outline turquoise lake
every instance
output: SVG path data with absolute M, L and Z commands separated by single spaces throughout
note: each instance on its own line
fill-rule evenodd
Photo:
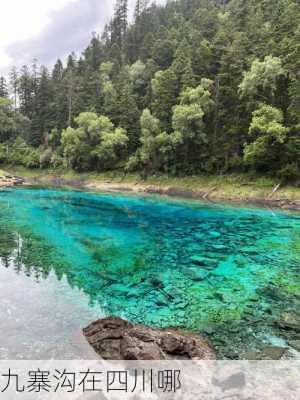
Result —
M 252 351 L 268 344 L 285 345 L 289 338 L 276 322 L 284 311 L 299 313 L 300 295 L 300 214 L 266 209 L 237 207 L 154 197 L 139 197 L 117 194 L 102 194 L 69 190 L 24 188 L 0 190 L 0 358 L 56 358 L 63 359 L 87 356 L 87 347 L 81 335 L 81 329 L 95 319 L 109 315 L 116 315 L 132 321 L 158 327 L 174 326 L 198 332 L 209 339 L 217 350 L 219 357 L 238 358 L 242 351 Z

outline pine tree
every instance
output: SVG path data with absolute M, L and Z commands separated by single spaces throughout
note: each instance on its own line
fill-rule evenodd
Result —
M 8 90 L 6 80 L 2 75 L 0 78 L 0 97 L 3 98 L 8 98 Z
M 55 121 L 55 127 L 60 131 L 67 126 L 67 105 L 65 89 L 63 80 L 64 76 L 64 68 L 61 60 L 59 58 L 53 67 L 51 78 L 51 82 L 53 94 L 53 118 Z
M 62 62 L 60 59 L 58 59 L 54 66 L 52 73 L 52 79 L 54 82 L 58 82 L 62 80 L 63 76 L 63 72 L 64 70 Z
M 77 91 L 78 87 L 77 82 L 78 82 L 76 74 L 76 65 L 77 67 L 76 55 L 73 53 L 68 56 L 66 71 L 65 69 L 63 80 L 63 86 L 65 90 L 66 97 L 65 97 L 67 105 L 67 126 L 72 126 L 73 118 L 75 114 L 74 111 L 75 107 L 75 103 L 77 99 Z
M 139 141 L 138 135 L 139 113 L 135 98 L 133 91 L 133 87 L 128 70 L 125 66 L 119 75 L 116 87 L 117 91 L 117 96 L 114 113 L 116 117 L 114 122 L 119 126 L 122 126 L 127 132 L 129 140 L 129 144 L 128 149 L 131 152 L 135 151 L 138 145 Z
M 15 111 L 17 109 L 17 105 L 18 87 L 18 72 L 16 68 L 14 67 L 13 67 L 10 72 L 9 75 L 9 81 L 13 97 L 13 102 Z
M 102 98 L 103 96 L 102 103 L 103 101 L 102 108 L 102 113 L 107 116 L 114 121 L 116 120 L 115 107 L 117 100 L 117 92 L 112 81 L 113 62 L 106 62 L 101 64 L 100 69 L 100 83 Z
M 112 20 L 106 26 L 102 35 L 94 34 L 78 61 L 73 53 L 69 56 L 65 66 L 58 59 L 50 76 L 46 69 L 39 71 L 36 60 L 30 67 L 25 66 L 18 72 L 14 67 L 9 75 L 9 90 L 0 78 L 0 97 L 9 93 L 13 98 L 14 111 L 5 103 L 10 114 L 9 121 L 17 128 L 6 132 L 0 138 L 14 138 L 21 135 L 28 143 L 38 146 L 44 142 L 44 135 L 54 128 L 51 145 L 57 153 L 58 165 L 63 163 L 60 144 L 61 132 L 69 125 L 76 125 L 75 118 L 83 112 L 91 112 L 108 116 L 114 124 L 127 129 L 129 141 L 127 155 L 139 160 L 138 165 L 149 173 L 170 171 L 178 173 L 244 171 L 250 168 L 251 155 L 259 156 L 261 141 L 253 140 L 248 134 L 253 112 L 259 109 L 261 101 L 277 110 L 283 118 L 282 125 L 288 129 L 285 142 L 272 148 L 272 166 L 264 165 L 264 171 L 283 178 L 300 176 L 299 105 L 300 94 L 299 83 L 299 42 L 300 32 L 299 25 L 300 11 L 299 2 L 295 0 L 169 0 L 165 5 L 152 3 L 148 0 L 136 0 L 133 24 L 128 22 L 128 0 L 117 0 Z M 202 119 L 199 103 L 183 104 L 181 92 L 197 96 L 196 90 L 204 76 L 214 81 L 207 92 L 215 104 L 211 112 L 205 112 Z M 88 168 L 93 168 L 93 157 L 90 151 L 85 152 L 85 142 L 80 143 L 76 168 L 80 169 L 88 161 Z M 149 135 L 145 127 L 153 124 L 159 127 Z M 143 127 L 138 122 L 139 116 L 146 109 Z M 34 149 L 33 165 L 38 165 L 38 150 Z M 31 120 L 31 129 L 27 131 L 29 121 L 21 116 L 19 112 Z M 121 157 L 117 150 L 114 157 Z M 250 147 L 244 147 L 245 141 Z M 102 146 L 98 155 L 104 150 Z M 244 157 L 246 148 L 248 156 Z
M 19 108 L 21 113 L 31 120 L 33 115 L 34 94 L 33 89 L 33 83 L 31 74 L 29 69 L 25 64 L 20 71 L 20 75 L 18 81 L 18 88 Z
M 148 9 L 150 2 L 150 0 L 137 0 L 136 2 L 134 14 L 134 19 L 136 24 L 139 25 L 140 21 L 140 19 L 143 13 Z
M 47 133 L 49 133 L 51 129 L 55 127 L 53 104 L 54 100 L 53 95 L 53 89 L 48 70 L 46 67 L 41 67 L 39 78 L 38 89 L 36 101 L 37 112 L 38 128 L 39 136 L 37 141 L 40 145 L 43 141 L 43 140 Z
M 96 71 L 98 70 L 101 63 L 103 59 L 103 47 L 98 35 L 94 32 L 92 36 L 91 42 L 84 52 L 83 54 L 84 56 L 84 63 L 86 63 L 91 70 Z
M 194 73 L 192 67 L 190 46 L 186 40 L 183 40 L 176 51 L 174 60 L 171 67 L 177 77 L 179 90 L 180 91 L 189 87 L 195 87 L 195 78 Z
M 113 19 L 111 23 L 111 36 L 112 44 L 116 43 L 119 47 L 121 49 L 123 49 L 125 39 L 127 31 L 128 23 L 128 0 L 117 0 L 115 6 L 114 18 Z
M 152 81 L 152 106 L 151 106 L 154 116 L 159 119 L 162 125 L 162 129 L 168 132 L 171 131 L 172 109 L 176 104 L 179 91 L 179 87 L 177 77 L 172 69 L 168 69 L 164 71 L 157 71 Z

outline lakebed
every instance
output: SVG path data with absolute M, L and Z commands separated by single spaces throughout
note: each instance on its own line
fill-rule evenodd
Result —
M 48 353 L 53 357 L 78 358 L 87 350 L 80 334 L 82 328 L 94 320 L 109 315 L 119 316 L 133 322 L 161 328 L 170 326 L 196 332 L 210 340 L 220 358 L 234 358 L 253 357 L 266 348 L 274 355 L 286 348 L 295 357 L 299 339 L 299 313 L 300 215 L 296 212 L 274 211 L 260 208 L 210 204 L 205 202 L 168 199 L 155 196 L 138 196 L 45 188 L 24 188 L 3 189 L 0 193 L 0 223 L 1 302 L 0 311 L 2 321 L 7 321 L 1 329 L 1 358 L 45 358 Z

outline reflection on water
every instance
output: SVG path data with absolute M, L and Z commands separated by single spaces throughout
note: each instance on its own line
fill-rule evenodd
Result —
M 194 330 L 208 335 L 219 352 L 220 356 L 237 357 L 242 350 L 253 350 L 277 338 L 292 339 L 293 332 L 285 333 L 277 323 L 283 311 L 295 312 L 299 311 L 300 215 L 260 210 L 162 200 L 45 189 L 17 189 L 0 192 L 0 314 L 1 321 L 0 340 L 0 358 L 14 358 L 18 357 L 37 358 L 50 354 L 54 357 L 78 357 L 83 347 L 80 336 L 80 328 L 98 317 L 111 314 L 154 326 L 176 326 Z
M 36 282 L 30 279 L 24 279 L 24 275 L 16 275 L 12 269 L 0 268 L 0 296 L 1 300 L 0 311 L 1 326 L 0 335 L 1 340 L 0 347 L 0 359 L 70 359 L 93 359 L 94 355 L 91 349 L 87 344 L 81 332 L 82 327 L 101 316 L 101 310 L 94 310 L 89 307 L 88 297 L 78 290 L 71 290 L 64 278 L 60 283 L 51 272 L 46 281 Z

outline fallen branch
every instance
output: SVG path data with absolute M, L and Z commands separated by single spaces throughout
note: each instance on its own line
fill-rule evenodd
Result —
M 211 193 L 212 194 L 216 189 L 217 191 L 217 187 L 214 187 L 211 189 L 202 196 L 203 199 L 207 199 Z
M 267 199 L 270 199 L 278 190 L 281 186 L 281 183 L 277 184 L 279 185 L 276 185 L 272 192 L 267 196 Z

